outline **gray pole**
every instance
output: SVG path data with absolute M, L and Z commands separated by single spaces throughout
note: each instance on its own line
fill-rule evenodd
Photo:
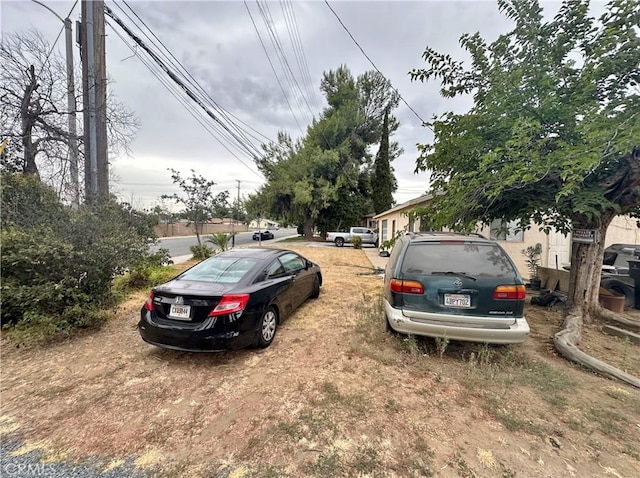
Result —
M 87 41 L 85 50 L 87 62 L 88 90 L 88 145 L 85 146 L 85 154 L 89 159 L 89 175 L 90 183 L 87 189 L 94 195 L 98 194 L 97 138 L 96 103 L 96 72 L 94 42 L 94 15 L 92 1 L 86 8 L 86 20 L 85 24 Z
M 72 33 L 72 26 L 70 18 L 68 16 L 64 21 L 65 29 L 67 72 L 67 90 L 69 140 L 70 167 L 72 195 L 71 202 L 74 209 L 79 209 L 79 188 L 78 165 L 77 127 L 76 120 L 76 103 L 75 92 L 74 71 Z
M 233 228 L 235 231 L 235 226 L 236 218 L 239 212 L 239 207 L 240 189 L 240 185 L 241 181 L 240 180 L 236 180 L 238 184 L 237 187 L 237 197 L 236 206 L 234 210 L 233 219 L 234 228 Z M 235 246 L 235 233 L 232 237 L 232 247 Z
M 107 121 L 106 122 L 107 114 L 106 86 L 107 81 L 106 74 L 105 35 L 104 0 L 92 0 L 93 12 L 94 50 L 95 84 L 94 94 L 95 102 L 96 140 L 97 190 L 102 200 L 108 198 L 109 192 Z
M 73 50 L 72 27 L 70 18 L 62 19 L 58 14 L 45 4 L 37 0 L 31 1 L 45 8 L 58 18 L 64 24 L 65 32 L 66 55 L 67 91 L 68 115 L 68 123 L 69 133 L 68 142 L 70 162 L 70 166 L 72 197 L 71 199 L 72 207 L 78 210 L 79 204 L 78 157 L 76 115 L 76 107 L 75 90 L 74 73 Z

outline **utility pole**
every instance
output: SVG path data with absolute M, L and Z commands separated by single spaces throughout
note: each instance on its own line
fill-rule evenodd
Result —
M 68 116 L 70 168 L 72 196 L 71 200 L 73 209 L 79 209 L 79 200 L 80 196 L 79 187 L 78 158 L 76 112 L 77 104 L 76 106 L 74 72 L 73 51 L 72 28 L 72 20 L 68 17 L 64 19 L 65 33 L 67 72 L 67 96 Z
M 105 199 L 109 193 L 108 176 L 108 165 L 106 123 L 106 71 L 104 5 L 104 0 L 82 0 L 82 17 L 81 40 L 84 114 L 85 154 L 85 183 L 86 195 L 88 199 L 98 195 Z
M 232 225 L 233 223 L 232 230 L 232 247 L 236 246 L 235 245 L 235 223 L 237 219 L 239 212 L 240 189 L 240 185 L 241 181 L 240 180 L 236 180 L 237 184 L 237 196 L 236 207 L 234 208 L 234 212 L 232 220 Z
M 68 141 L 70 164 L 71 186 L 72 191 L 71 196 L 71 204 L 74 209 L 79 209 L 79 196 L 78 155 L 76 115 L 77 104 L 76 106 L 74 71 L 73 50 L 72 29 L 72 23 L 68 15 L 64 20 L 58 14 L 45 4 L 37 0 L 31 1 L 43 7 L 53 14 L 64 24 L 65 32 L 66 60 L 67 90 L 68 126 Z

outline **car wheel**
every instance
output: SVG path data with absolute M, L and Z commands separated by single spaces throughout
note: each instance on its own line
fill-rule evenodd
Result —
M 266 348 L 272 343 L 277 329 L 278 317 L 274 307 L 269 307 L 264 313 L 261 319 L 258 334 L 257 346 L 260 348 Z
M 320 293 L 320 283 L 318 275 L 316 274 L 314 278 L 313 285 L 312 294 L 311 292 L 310 298 L 315 299 L 319 297 Z
M 634 294 L 622 284 L 618 280 L 612 279 L 614 280 L 602 280 L 600 286 L 613 293 L 625 296 L 625 307 L 633 307 L 635 300 Z
M 344 239 L 340 237 L 339 237 L 334 240 L 336 247 L 342 247 L 344 244 Z

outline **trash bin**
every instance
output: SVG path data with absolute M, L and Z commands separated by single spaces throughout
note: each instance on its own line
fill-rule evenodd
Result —
M 634 305 L 635 309 L 640 309 L 640 260 L 628 260 L 629 266 L 629 276 L 634 279 Z

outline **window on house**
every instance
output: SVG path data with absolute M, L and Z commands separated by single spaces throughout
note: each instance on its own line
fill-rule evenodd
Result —
M 385 219 L 386 220 L 382 220 L 381 237 L 381 242 L 388 240 L 387 233 L 387 222 L 389 222 Z
M 392 222 L 392 228 L 391 237 L 395 237 L 396 229 L 396 222 L 394 219 Z
M 519 226 L 519 222 L 515 220 L 513 221 L 505 222 L 499 219 L 495 219 L 490 226 L 490 236 L 493 240 L 512 242 L 522 242 L 524 239 L 524 232 L 521 230 L 517 230 Z

